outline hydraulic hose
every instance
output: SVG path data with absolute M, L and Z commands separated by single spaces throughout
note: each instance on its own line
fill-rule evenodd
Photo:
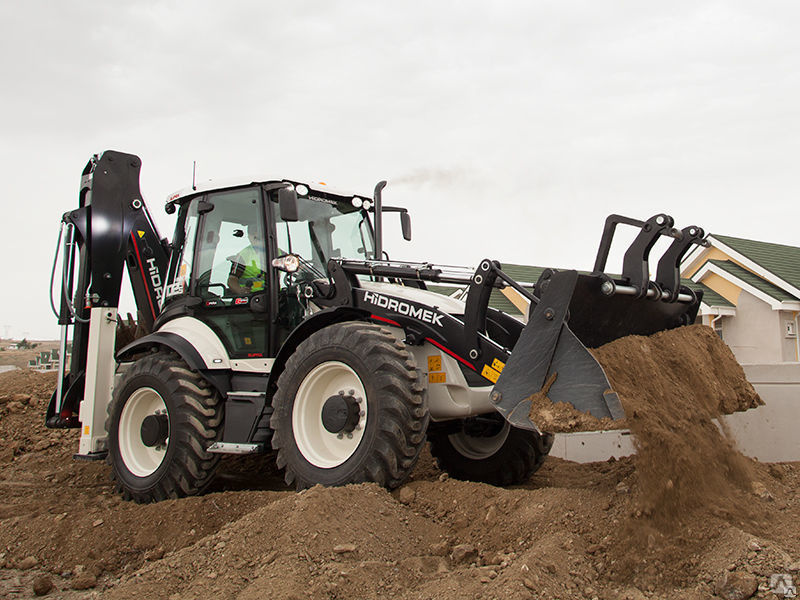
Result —
M 70 312 L 72 318 L 81 323 L 88 323 L 91 321 L 78 316 L 73 304 L 67 293 L 67 267 L 66 269 L 67 261 L 72 261 L 72 256 L 67 257 L 65 254 L 64 261 L 62 279 L 62 291 L 66 305 Z M 60 318 L 59 312 L 55 307 L 52 295 L 55 277 L 55 272 L 64 228 L 69 226 L 62 221 L 60 229 L 51 272 L 50 287 L 50 300 L 51 308 L 56 318 Z
M 54 302 L 52 293 L 54 284 L 55 272 L 57 264 L 64 226 L 63 220 L 60 226 L 52 267 L 50 282 L 50 291 L 49 296 L 51 308 L 56 318 L 60 318 L 59 312 L 56 308 Z

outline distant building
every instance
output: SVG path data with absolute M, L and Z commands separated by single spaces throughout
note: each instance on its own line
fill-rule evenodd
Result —
M 703 323 L 712 326 L 732 350 L 740 363 L 771 363 L 800 362 L 800 341 L 798 334 L 800 315 L 800 248 L 784 245 L 713 234 L 708 237 L 710 247 L 697 247 L 687 256 L 682 265 L 682 276 L 701 284 L 714 292 L 703 297 L 700 314 Z
M 29 360 L 28 365 L 29 369 L 41 372 L 45 372 L 57 370 L 60 364 L 59 357 L 59 349 L 54 349 L 49 351 L 40 351 L 38 355 L 35 359 Z M 71 353 L 67 352 L 67 361 L 69 358 Z

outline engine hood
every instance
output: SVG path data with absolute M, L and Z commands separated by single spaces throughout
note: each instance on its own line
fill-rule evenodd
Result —
M 369 291 L 407 300 L 420 304 L 424 304 L 450 315 L 463 315 L 465 310 L 465 302 L 430 291 L 412 287 L 382 282 L 360 281 L 359 284 L 361 288 Z

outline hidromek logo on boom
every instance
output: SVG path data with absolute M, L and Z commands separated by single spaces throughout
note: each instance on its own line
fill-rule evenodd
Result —
M 366 291 L 364 295 L 364 300 L 382 308 L 432 324 L 443 327 L 441 320 L 442 314 L 437 314 L 430 310 L 415 307 L 405 302 L 383 296 L 372 292 Z

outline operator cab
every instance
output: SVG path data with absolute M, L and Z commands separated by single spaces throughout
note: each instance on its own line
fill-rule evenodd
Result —
M 369 213 L 373 207 L 370 198 L 331 192 L 323 187 L 285 181 L 267 181 L 234 188 L 209 190 L 171 198 L 168 207 L 179 209 L 160 323 L 181 315 L 191 314 L 209 326 L 224 344 L 231 358 L 240 359 L 272 357 L 293 328 L 301 322 L 309 308 L 308 302 L 297 293 L 297 284 L 307 280 L 327 279 L 327 262 L 333 258 L 373 258 L 375 251 L 374 235 Z M 273 266 L 273 259 L 290 254 L 299 257 L 299 269 L 293 273 L 286 273 Z M 290 186 L 294 190 L 291 215 L 279 207 L 279 191 Z

